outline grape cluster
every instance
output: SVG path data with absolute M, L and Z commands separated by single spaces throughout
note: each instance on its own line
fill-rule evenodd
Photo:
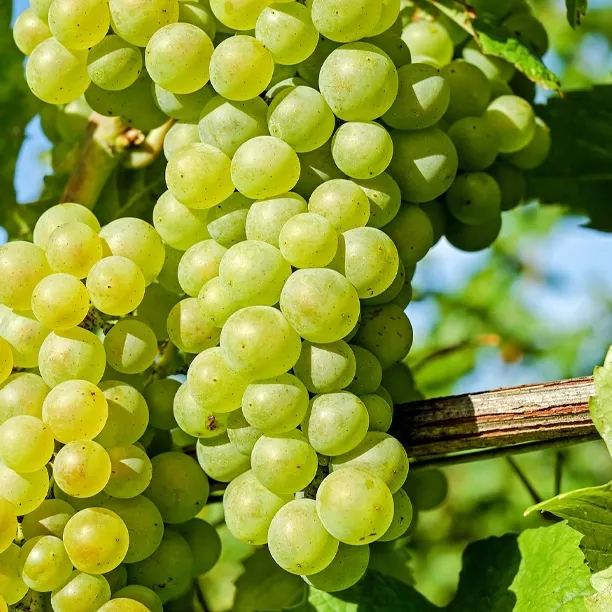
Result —
M 126 216 L 102 226 L 90 209 L 72 202 L 53 206 L 38 219 L 31 242 L 13 241 L 0 248 L 0 594 L 11 605 L 31 590 L 49 594 L 53 612 L 153 612 L 190 591 L 193 578 L 213 568 L 221 552 L 216 530 L 201 518 L 210 493 L 209 479 L 227 484 L 223 500 L 225 522 L 235 537 L 253 546 L 267 545 L 277 565 L 323 591 L 343 590 L 361 579 L 369 563 L 369 544 L 404 536 L 412 519 L 406 451 L 390 433 L 394 405 L 409 399 L 410 375 L 402 363 L 412 344 L 412 328 L 406 313 L 415 266 L 443 234 L 458 248 L 475 251 L 490 245 L 501 228 L 501 212 L 519 204 L 523 189 L 522 171 L 543 163 L 551 144 L 548 129 L 531 108 L 529 83 L 505 60 L 484 55 L 455 23 L 399 0 L 322 0 L 271 2 L 267 0 L 31 0 L 31 6 L 14 24 L 17 46 L 29 56 L 25 73 L 32 92 L 51 105 L 78 104 L 147 132 L 173 119 L 164 141 L 167 187 L 147 221 Z M 482 8 L 538 54 L 546 51 L 546 33 L 522 1 L 482 2 Z

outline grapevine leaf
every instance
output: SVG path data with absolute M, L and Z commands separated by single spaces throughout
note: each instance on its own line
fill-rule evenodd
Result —
M 585 15 L 587 10 L 587 0 L 566 0 L 567 18 L 568 22 L 573 29 L 580 25 L 582 19 Z
M 528 509 L 525 515 L 537 511 L 546 511 L 567 520 L 570 527 L 584 536 L 580 544 L 589 565 L 595 571 L 600 571 L 612 565 L 612 483 L 603 486 L 580 489 L 563 494 L 543 502 Z
M 595 393 L 589 400 L 589 407 L 592 418 L 597 429 L 604 440 L 612 457 L 612 347 L 607 354 L 603 367 L 595 367 L 594 374 Z

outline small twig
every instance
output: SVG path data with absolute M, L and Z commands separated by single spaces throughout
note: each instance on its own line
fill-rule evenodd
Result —
M 532 498 L 534 504 L 542 503 L 542 499 L 526 476 L 518 465 L 513 457 L 507 456 L 506 460 L 520 480 Z
M 146 167 L 153 163 L 162 152 L 165 138 L 169 130 L 175 122 L 174 120 L 169 120 L 161 126 L 151 131 L 143 140 L 136 149 L 130 151 L 125 161 L 125 166 L 134 169 L 141 169 Z
M 565 459 L 565 453 L 562 451 L 558 451 L 557 450 L 555 460 L 554 489 L 554 496 L 561 494 L 562 480 L 563 470 Z

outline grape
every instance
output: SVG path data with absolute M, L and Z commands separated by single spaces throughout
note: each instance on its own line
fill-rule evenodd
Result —
M 501 191 L 501 211 L 509 210 L 518 205 L 525 195 L 526 186 L 526 182 L 522 172 L 514 166 L 502 160 L 497 160 L 492 166 L 487 169 L 487 173 L 491 175 L 496 180 Z
M 275 96 L 270 105 L 267 121 L 271 135 L 286 142 L 298 153 L 312 151 L 320 147 L 331 138 L 335 127 L 335 118 L 329 106 L 321 94 L 315 89 L 305 86 L 287 87 Z M 303 6 L 296 3 L 296 6 Z
M 186 250 L 197 243 L 205 240 L 210 237 L 207 227 L 207 221 L 208 211 L 191 209 L 185 206 L 175 199 L 170 192 L 166 191 L 159 199 L 153 210 L 153 223 L 155 228 L 164 241 L 172 247 L 181 250 Z
M 86 50 L 102 41 L 107 33 L 110 25 L 110 14 L 106 0 L 54 0 L 49 9 L 48 18 L 49 27 L 55 39 L 69 49 L 75 50 Z
M 366 305 L 369 306 L 389 303 L 395 299 L 406 284 L 406 274 L 404 265 L 400 259 L 396 275 L 394 279 L 387 289 L 381 293 L 371 298 L 366 298 L 361 300 L 362 305 Z
M 205 319 L 217 327 L 222 327 L 230 316 L 240 308 L 240 304 L 233 299 L 230 291 L 223 283 L 219 277 L 215 277 L 207 282 L 202 288 L 198 296 L 198 306 Z
M 195 144 L 200 142 L 200 138 L 197 124 L 176 122 L 169 130 L 164 140 L 164 155 L 169 162 L 175 154 L 184 147 L 191 144 Z
M 41 536 L 30 540 L 22 547 L 20 561 L 22 568 L 22 578 L 29 587 L 39 592 L 48 592 L 60 587 L 69 579 L 73 569 L 72 564 L 64 547 L 62 540 L 54 536 Z
M 448 133 L 457 151 L 459 168 L 466 170 L 483 170 L 489 167 L 496 159 L 499 149 L 499 136 L 484 118 L 478 117 L 465 117 L 460 119 L 449 128 Z
M 221 203 L 209 210 L 208 219 L 208 230 L 212 238 L 218 243 L 227 248 L 242 241 L 246 240 L 246 220 L 252 201 L 238 192 L 235 192 Z
M 11 503 L 2 497 L 0 497 L 0 554 L 9 548 L 17 534 L 18 524 L 15 509 Z
M 81 323 L 89 311 L 89 297 L 85 286 L 76 278 L 68 274 L 52 274 L 41 280 L 35 288 L 32 297 L 32 310 L 37 319 L 47 328 L 57 330 L 67 330 Z
M 230 441 L 228 435 L 226 433 L 212 438 L 198 439 L 196 447 L 198 462 L 206 474 L 211 478 L 220 482 L 231 482 L 241 474 L 250 469 L 250 458 L 239 451 L 237 447 Z
M 357 40 L 376 30 L 382 15 L 382 0 L 355 0 L 347 2 L 346 0 L 312 0 L 311 15 L 315 27 L 325 37 L 338 42 L 349 42 Z
M 299 76 L 303 80 L 309 85 L 318 89 L 318 84 L 319 74 L 323 63 L 332 52 L 340 46 L 339 43 L 335 42 L 323 37 L 320 37 L 314 52 L 297 66 L 297 72 Z
M 324 344 L 315 344 L 305 341 L 302 345 L 300 356 L 294 367 L 294 373 L 311 393 L 328 393 L 341 390 L 349 384 L 355 375 L 356 362 L 353 352 L 349 346 L 344 341 L 340 340 L 335 342 Z
M 501 229 L 501 215 L 484 223 L 476 225 L 463 223 L 451 217 L 448 220 L 446 231 L 445 235 L 450 244 L 463 251 L 472 252 L 482 250 L 489 247 L 496 239 Z
M 29 415 L 11 417 L 0 426 L 0 461 L 7 467 L 20 473 L 29 473 L 38 471 L 46 465 L 53 455 L 54 447 L 53 434 L 40 419 Z
M 392 220 L 400 209 L 401 201 L 401 193 L 398 184 L 388 173 L 384 172 L 375 177 L 363 180 L 354 180 L 353 182 L 360 187 L 369 200 L 370 214 L 367 224 L 371 227 L 380 228 L 384 226 Z
M 30 4 L 33 10 L 38 17 L 46 23 L 48 19 L 48 14 L 50 6 L 54 0 L 31 0 Z
M 0 384 L 4 383 L 8 378 L 11 375 L 14 364 L 14 359 L 11 346 L 4 338 L 0 336 Z M 0 330 L 1 328 L 1 319 L 0 321 Z
M 491 98 L 491 84 L 481 69 L 465 60 L 459 59 L 451 62 L 440 70 L 441 75 L 447 83 L 450 90 L 450 100 L 444 118 L 452 123 L 464 117 L 479 117 L 485 110 Z
M 16 45 L 24 55 L 30 55 L 38 44 L 51 37 L 51 33 L 46 23 L 30 8 L 18 16 L 13 26 L 13 35 Z
M 424 257 L 433 244 L 433 229 L 428 217 L 419 207 L 414 205 L 402 204 L 399 211 L 392 221 L 385 226 L 384 230 L 392 240 L 398 250 L 399 258 L 405 266 L 413 265 Z
M 221 540 L 215 528 L 209 523 L 203 520 L 197 518 L 173 527 L 183 537 L 189 546 L 193 556 L 193 565 L 192 576 L 197 577 L 207 572 L 213 568 L 219 559 L 222 547 Z
M 158 595 L 152 590 L 147 587 L 139 585 L 129 585 L 118 591 L 113 595 L 115 599 L 123 600 L 128 599 L 140 603 L 150 612 L 163 612 L 162 602 Z M 126 612 L 124 608 L 116 612 Z M 181 2 L 181 6 L 187 3 Z M 139 612 L 145 612 L 143 609 Z
M 177 424 L 173 414 L 173 406 L 176 395 L 182 384 L 176 380 L 169 378 L 154 381 L 145 388 L 143 394 L 149 408 L 149 425 L 158 429 L 170 430 L 176 428 Z
M 106 90 L 114 91 L 124 89 L 134 83 L 140 74 L 143 66 L 143 61 L 141 52 L 138 48 L 115 35 L 108 35 L 89 51 L 87 62 L 89 75 L 93 83 Z
M 272 77 L 274 69 L 274 61 L 271 53 L 258 40 L 251 36 L 236 35 L 223 41 L 215 48 L 210 61 L 210 81 L 217 93 L 229 100 L 242 101 L 256 97 L 266 89 Z M 268 0 L 258 0 L 263 2 Z
M 174 416 L 180 428 L 185 432 L 198 438 L 213 437 L 221 434 L 225 432 L 227 428 L 227 415 L 215 414 L 203 408 L 197 404 L 191 395 L 185 382 L 178 390 L 174 399 Z
M 278 69 L 292 70 L 296 70 L 296 66 L 283 66 L 275 64 L 275 72 L 269 85 L 264 97 L 265 100 L 270 103 L 280 94 L 287 90 L 290 90 L 296 87 L 303 86 L 309 86 L 308 82 L 298 76 L 293 75 L 279 81 L 275 81 Z
M 177 21 L 179 12 L 178 5 L 178 0 L 109 0 L 109 6 L 111 14 L 111 23 L 113 31 L 129 43 L 142 47 L 146 46 L 154 33 L 162 27 Z
M 349 345 L 355 360 L 355 373 L 349 385 L 345 385 L 345 389 L 357 395 L 361 395 L 374 393 L 381 383 L 382 379 L 382 368 L 376 356 L 368 350 L 356 345 Z
M 276 63 L 294 65 L 306 60 L 314 51 L 319 39 L 319 35 L 310 18 L 310 12 L 307 7 L 295 2 L 268 6 L 260 13 L 255 26 L 255 36 L 271 53 Z
M 71 203 L 64 203 L 52 207 L 47 210 L 41 215 L 36 223 L 33 234 L 33 240 L 34 244 L 46 250 L 48 240 L 52 233 L 58 228 L 67 223 L 74 222 L 79 222 L 88 226 L 96 232 L 100 232 L 100 225 L 96 217 L 90 210 L 79 204 Z
M 158 508 L 163 518 L 165 523 L 179 523 L 184 522 L 196 516 L 205 505 L 209 492 L 209 484 L 207 478 L 194 459 L 180 452 L 170 452 L 157 455 L 152 459 L 153 471 L 153 476 L 149 486 L 144 493 Z
M 18 310 L 29 310 L 32 293 L 38 282 L 50 273 L 43 249 L 33 244 L 22 241 L 14 241 L 0 247 L 0 274 L 4 280 L 0 287 L 0 302 L 10 308 Z
M 446 195 L 446 202 L 449 212 L 463 223 L 474 224 L 478 225 L 499 217 L 501 201 L 501 192 L 495 180 L 485 172 L 473 172 L 459 175 Z
M 367 38 L 364 40 L 374 45 L 380 49 L 390 57 L 397 69 L 403 66 L 411 63 L 411 54 L 407 44 L 401 39 L 400 35 L 388 30 L 384 32 Z
M 305 153 L 299 155 L 300 165 L 300 178 L 294 189 L 302 197 L 309 198 L 317 188 L 327 181 L 346 178 L 344 174 L 339 170 L 335 164 L 331 151 L 331 141 L 329 141 L 317 150 Z
M 321 571 L 304 578 L 309 585 L 321 591 L 328 592 L 342 591 L 356 584 L 363 576 L 367 569 L 370 557 L 370 553 L 369 546 L 352 546 L 342 543 L 340 543 L 336 554 L 332 562 L 325 568 Z
M 408 46 L 410 50 L 413 60 L 417 62 L 427 60 L 431 60 L 438 66 L 442 66 L 449 63 L 453 57 L 454 49 L 453 42 L 449 34 L 444 25 L 437 21 L 416 21 L 409 24 L 403 31 L 401 37 Z
M 178 271 L 178 277 L 180 285 L 185 293 L 190 296 L 195 297 L 206 283 L 218 275 L 220 263 L 227 250 L 226 248 L 218 244 L 215 240 L 209 239 L 198 243 L 188 249 L 182 257 L 179 264 Z
M 187 581 L 191 579 L 193 567 L 193 557 L 189 546 L 183 537 L 170 529 L 166 529 L 160 545 L 152 555 L 141 561 L 129 565 L 128 570 L 129 581 L 152 589 L 160 598 L 164 604 L 182 593 Z M 116 602 L 122 600 L 111 600 Z M 143 607 L 143 612 L 147 609 Z
M 398 73 L 389 56 L 372 44 L 361 42 L 341 46 L 330 54 L 323 64 L 319 78 L 320 91 L 336 116 L 345 121 L 371 121 L 383 115 L 392 105 L 398 92 Z
M 280 300 L 281 311 L 295 330 L 306 340 L 313 342 L 334 342 L 341 339 L 351 331 L 357 322 L 359 315 L 359 302 L 357 292 L 347 279 L 334 270 L 324 269 L 306 269 L 294 272 L 284 286 Z
M 332 562 L 337 552 L 339 543 L 324 527 L 317 513 L 317 506 L 314 500 L 306 499 L 296 499 L 281 507 L 272 520 L 268 535 L 268 545 L 272 556 L 278 565 L 287 571 L 295 574 L 308 575 L 318 573 Z
M 178 295 L 182 295 L 183 291 L 178 280 L 178 270 L 180 261 L 184 253 L 165 244 L 165 256 L 164 265 L 158 277 L 158 281 L 168 292 Z
M 135 374 L 143 371 L 153 364 L 158 352 L 157 338 L 151 328 L 142 322 L 135 319 L 122 319 L 111 328 L 104 339 L 104 347 L 109 365 L 119 372 L 130 374 Z
M 384 542 L 395 540 L 399 538 L 406 533 L 412 521 L 413 513 L 412 505 L 406 492 L 401 488 L 393 495 L 394 509 L 394 513 L 393 520 L 389 528 L 378 540 Z
M 147 285 L 151 284 L 158 275 L 163 266 L 165 254 L 162 240 L 153 226 L 140 219 L 127 217 L 115 220 L 102 228 L 100 235 L 110 250 L 112 255 L 125 257 L 132 260 L 143 272 Z
M 510 153 L 520 150 L 530 142 L 535 132 L 535 115 L 533 109 L 529 103 L 518 96 L 510 95 L 504 95 L 493 100 L 486 110 L 484 117 L 494 131 L 498 134 L 500 143 L 499 150 L 504 153 Z
M 108 415 L 103 428 L 94 440 L 106 448 L 117 446 L 127 446 L 134 443 L 144 434 L 149 418 L 147 405 L 142 395 L 134 388 L 128 384 L 116 381 L 103 381 L 99 387 L 107 401 Z
M 32 512 L 24 516 L 21 525 L 23 537 L 27 540 L 40 536 L 51 535 L 62 538 L 65 526 L 68 521 L 75 513 L 74 508 L 68 503 L 60 499 L 47 499 L 42 502 L 40 506 Z M 4 501 L 0 501 L 1 506 Z
M 68 521 L 64 533 L 64 544 L 71 560 L 76 569 L 82 572 L 97 575 L 109 572 L 115 568 L 123 561 L 129 546 L 129 534 L 126 526 L 119 516 L 110 510 L 102 508 L 88 508 L 78 512 Z
M 169 292 L 160 284 L 152 284 L 146 289 L 144 298 L 138 307 L 135 317 L 142 321 L 152 329 L 157 337 L 158 341 L 163 341 L 168 339 L 168 333 L 166 325 L 169 313 L 179 300 L 178 296 Z
M 424 202 L 434 199 L 446 191 L 452 183 L 455 177 L 458 163 L 456 151 L 450 138 L 441 130 L 433 127 L 415 132 L 393 131 L 391 135 L 394 143 L 394 156 L 388 168 L 389 173 L 398 183 L 402 192 L 403 199 L 412 202 Z
M 45 252 L 49 264 L 53 272 L 69 274 L 79 278 L 87 277 L 91 269 L 103 256 L 103 244 L 96 231 L 84 223 L 76 221 L 64 224 L 57 228 L 49 237 L 46 245 Z
M 491 82 L 497 79 L 507 82 L 511 79 L 515 72 L 514 66 L 502 58 L 491 55 L 485 55 L 478 46 L 476 42 L 472 40 L 462 49 L 462 56 L 466 61 L 480 69 Z
M 119 598 L 117 599 L 113 599 L 101 607 L 97 612 L 149 612 L 149 609 L 143 604 L 137 601 L 127 598 Z
M 120 517 L 128 530 L 129 538 L 129 546 L 124 558 L 124 563 L 133 563 L 144 560 L 156 551 L 162 540 L 164 532 L 163 520 L 159 510 L 152 501 L 142 495 L 127 499 L 110 498 L 104 505 L 106 509 L 110 510 Z
M 518 168 L 525 170 L 535 169 L 545 161 L 549 153 L 551 145 L 551 141 L 550 130 L 543 120 L 536 116 L 535 121 L 535 131 L 530 141 L 521 149 L 515 152 L 505 156 L 508 161 Z
M 45 466 L 34 472 L 23 474 L 17 472 L 0 463 L 0 496 L 12 504 L 17 515 L 20 516 L 25 515 L 35 510 L 44 500 L 47 494 L 49 487 L 49 476 Z
M 217 347 L 202 352 L 194 359 L 189 368 L 187 379 L 190 392 L 196 402 L 208 411 L 215 413 L 225 413 L 230 412 L 240 407 L 242 395 L 250 381 L 230 368 L 222 353 L 221 349 Z
M 42 414 L 42 408 L 44 400 L 49 391 L 49 388 L 41 377 L 35 374 L 27 372 L 12 374 L 0 386 L 0 424 L 5 422 L 9 418 L 20 415 L 30 415 L 40 418 Z
M 196 298 L 187 298 L 176 304 L 170 312 L 167 321 L 167 326 L 170 339 L 181 351 L 188 353 L 197 354 L 204 350 L 218 345 L 221 332 L 206 319 L 201 312 Z
M 185 94 L 179 94 L 171 92 L 157 84 L 155 84 L 153 91 L 155 102 L 159 108 L 168 116 L 174 119 L 187 122 L 197 122 L 204 107 L 216 94 L 209 84 L 193 92 Z
M 9 312 L 0 323 L 0 336 L 9 344 L 13 359 L 13 365 L 22 368 L 32 368 L 38 365 L 40 347 L 51 331 L 43 326 L 30 311 L 22 311 L 18 312 Z
M 288 220 L 282 228 L 279 237 L 280 250 L 284 258 L 293 266 L 299 268 L 312 268 L 323 267 L 330 263 L 335 256 L 338 245 L 338 237 L 334 227 L 325 217 L 312 213 L 301 213 Z
M 290 192 L 268 199 L 254 202 L 249 209 L 246 220 L 246 236 L 248 240 L 264 241 L 278 248 L 280 231 L 285 223 L 291 218 L 307 211 L 307 206 L 303 196 Z
M 74 571 L 69 578 L 69 580 L 51 593 L 51 602 L 54 612 L 96 612 L 103 605 L 110 600 L 111 594 L 111 590 L 107 580 L 103 576 L 87 574 Z
M 57 453 L 53 466 L 53 474 L 56 484 L 68 495 L 79 498 L 88 498 L 100 493 L 108 483 L 111 473 L 111 460 L 106 450 L 99 444 L 90 440 L 78 440 L 67 444 Z
M 436 468 L 430 468 L 425 470 L 411 471 L 403 487 L 410 498 L 415 509 L 421 511 L 431 510 L 441 505 L 444 501 L 448 493 L 448 481 L 443 471 Z
M 9 605 L 15 604 L 25 596 L 29 588 L 22 579 L 20 568 L 21 568 L 21 549 L 15 544 L 11 544 L 4 552 L 0 553 L 0 593 L 1 601 Z
M 234 30 L 252 30 L 255 26 L 258 17 L 269 3 L 269 0 L 213 0 L 209 3 L 216 18 L 224 25 Z
M 192 24 L 200 28 L 208 35 L 211 40 L 215 39 L 217 29 L 216 20 L 208 2 L 189 1 L 179 0 L 179 22 Z
M 503 26 L 513 34 L 516 39 L 536 52 L 538 56 L 542 57 L 548 51 L 549 45 L 548 35 L 544 26 L 536 17 L 527 13 L 513 14 L 503 21 Z
M 136 446 L 128 446 L 124 447 L 114 447 L 107 450 L 111 461 L 111 476 L 104 490 L 113 497 L 122 499 L 133 498 L 142 493 L 150 483 L 152 476 L 152 469 L 151 462 L 144 451 Z
M 65 104 L 73 101 L 80 97 L 88 87 L 90 83 L 86 64 L 87 50 L 69 50 L 54 38 L 48 38 L 39 44 L 32 52 L 26 64 L 26 77 L 29 87 L 36 96 L 43 101 L 50 104 Z
M 262 433 L 248 423 L 243 414 L 242 410 L 236 410 L 230 414 L 227 423 L 227 434 L 230 441 L 236 448 L 240 452 L 246 456 L 250 456 L 256 442 L 261 437 Z
M 309 212 L 318 214 L 326 218 L 335 228 L 339 234 L 351 229 L 365 226 L 368 221 L 370 210 L 368 198 L 363 190 L 350 180 L 336 179 L 325 182 L 314 190 L 310 198 L 308 205 Z
M 108 582 L 111 588 L 111 593 L 114 593 L 123 588 L 127 585 L 127 570 L 125 564 L 121 564 L 109 572 L 103 574 L 104 577 Z

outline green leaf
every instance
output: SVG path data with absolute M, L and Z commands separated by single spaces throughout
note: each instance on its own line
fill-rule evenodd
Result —
M 569 525 L 575 530 L 584 536 L 581 542 L 581 547 L 590 566 L 594 571 L 600 571 L 612 565 L 612 483 L 603 486 L 581 489 L 562 494 L 532 507 L 525 512 L 526 515 L 536 511 L 546 511 L 567 520 Z
M 604 440 L 612 457 L 612 347 L 608 352 L 603 366 L 594 368 L 594 375 L 595 394 L 589 399 L 589 409 L 596 428 Z
M 567 20 L 571 27 L 575 29 L 576 27 L 580 25 L 582 19 L 585 15 L 587 10 L 587 0 L 566 0 Z

